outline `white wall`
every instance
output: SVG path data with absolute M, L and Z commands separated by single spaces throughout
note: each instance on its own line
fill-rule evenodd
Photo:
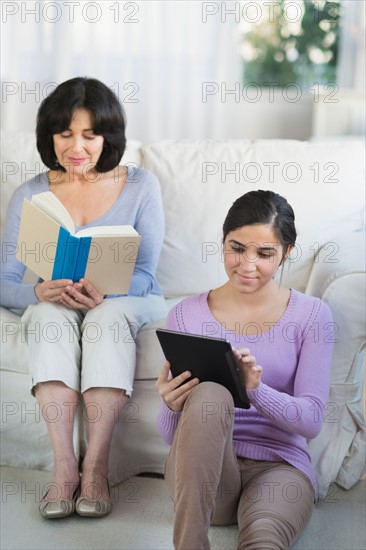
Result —
M 312 116 L 314 105 L 314 99 L 311 94 L 305 93 L 300 97 L 294 89 L 288 98 L 279 91 L 272 94 L 268 89 L 246 89 L 238 82 L 232 84 L 228 82 L 218 86 L 220 91 L 207 97 L 207 102 L 203 103 L 201 93 L 189 98 L 191 111 L 196 112 L 198 117 L 206 118 L 205 123 L 193 125 L 188 122 L 175 125 L 169 124 L 167 119 L 163 119 L 153 127 L 143 123 L 143 114 L 154 108 L 148 96 L 140 98 L 139 103 L 124 103 L 128 121 L 127 132 L 129 139 L 135 139 L 146 142 L 162 139 L 216 139 L 245 138 L 254 139 L 285 138 L 305 140 L 312 135 Z M 19 83 L 13 82 L 7 84 L 7 101 L 1 104 L 3 129 L 13 131 L 34 131 L 37 111 L 41 101 L 46 95 L 49 85 L 45 83 Z M 226 92 L 231 86 L 233 90 L 236 83 L 239 91 L 238 97 Z M 175 108 L 184 111 L 187 105 L 177 102 Z M 11 114 L 16 112 L 16 118 Z

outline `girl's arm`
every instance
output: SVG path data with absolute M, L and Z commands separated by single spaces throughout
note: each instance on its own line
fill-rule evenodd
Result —
M 161 406 L 158 414 L 157 421 L 157 428 L 163 440 L 171 446 L 173 440 L 178 423 L 181 416 L 181 412 L 176 412 L 172 410 L 167 406 L 163 400 L 161 400 Z M 175 315 L 176 305 L 169 313 L 165 324 L 165 328 L 176 331 L 181 331 L 175 320 Z
M 276 390 L 261 382 L 258 388 L 253 390 L 247 389 L 247 395 L 252 403 L 262 415 L 271 420 L 275 425 L 288 432 L 300 435 L 308 439 L 316 437 L 321 429 L 327 400 L 329 395 L 331 371 L 333 344 L 329 335 L 329 328 L 333 322 L 330 310 L 324 302 L 317 300 L 318 309 L 310 324 L 318 323 L 319 334 L 309 330 L 302 344 L 294 384 L 294 396 Z

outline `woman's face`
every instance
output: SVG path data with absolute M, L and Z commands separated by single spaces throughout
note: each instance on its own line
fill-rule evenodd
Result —
M 231 283 L 235 289 L 242 293 L 252 293 L 258 290 L 272 280 L 281 262 L 284 252 L 283 247 L 275 235 L 271 226 L 266 224 L 258 224 L 244 226 L 228 233 L 224 243 L 224 261 L 225 269 Z
M 94 168 L 102 152 L 104 140 L 103 136 L 93 134 L 93 118 L 90 112 L 85 109 L 77 109 L 74 113 L 69 127 L 59 134 L 54 134 L 53 138 L 55 153 L 59 163 L 69 173 L 86 177 L 89 171 L 94 171 Z

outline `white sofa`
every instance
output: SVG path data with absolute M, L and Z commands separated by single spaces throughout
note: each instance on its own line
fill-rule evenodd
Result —
M 237 197 L 252 189 L 271 189 L 285 196 L 294 208 L 298 233 L 298 244 L 283 275 L 282 283 L 323 299 L 331 307 L 337 331 L 328 335 L 336 338 L 331 391 L 325 413 L 325 421 L 319 436 L 309 443 L 318 479 L 320 497 L 324 497 L 332 481 L 348 489 L 358 480 L 365 468 L 365 428 L 362 397 L 364 384 L 363 373 L 365 278 L 363 217 L 364 145 L 361 141 L 304 142 L 279 140 L 233 141 L 164 141 L 148 144 L 129 141 L 123 162 L 145 167 L 155 173 L 161 184 L 166 220 L 166 234 L 157 274 L 169 307 L 183 297 L 217 286 L 225 280 L 221 254 L 221 227 L 227 210 Z M 5 465 L 52 470 L 52 454 L 41 412 L 29 391 L 26 348 L 18 315 L 2 309 L 1 393 L 2 397 L 1 463 Z M 155 425 L 160 399 L 154 385 L 162 364 L 162 355 L 154 330 L 165 322 L 158 323 L 144 327 L 138 335 L 135 383 L 132 399 L 116 427 L 113 440 L 110 464 L 111 483 L 115 484 L 133 475 L 144 472 L 162 473 L 168 447 L 159 437 Z M 16 186 L 44 168 L 39 160 L 33 134 L 6 134 L 2 136 L 2 220 L 10 196 Z M 75 449 L 82 454 L 86 444 L 81 421 L 75 426 Z

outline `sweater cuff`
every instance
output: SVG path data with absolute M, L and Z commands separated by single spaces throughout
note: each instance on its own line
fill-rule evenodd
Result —
M 22 307 L 26 308 L 29 304 L 38 304 L 39 301 L 35 293 L 35 287 L 38 283 L 34 284 L 34 283 L 25 284 L 19 285 L 19 288 L 17 290 L 17 297 L 16 301 L 20 304 L 15 307 Z
M 33 287 L 33 290 L 34 296 L 36 300 L 35 304 L 36 303 L 39 303 L 39 300 L 36 294 L 36 290 L 35 292 L 36 286 L 40 283 L 36 283 Z
M 257 389 L 247 389 L 246 387 L 246 393 L 250 402 L 254 403 L 258 398 L 261 394 L 261 390 L 263 390 L 263 385 L 261 381 Z
M 170 444 L 171 444 L 181 416 L 182 412 L 177 410 L 177 412 L 172 410 L 163 402 L 158 416 L 158 422 L 159 430 L 164 439 Z
M 175 431 L 182 413 L 182 411 L 174 411 L 171 409 L 164 403 L 164 408 L 163 413 L 161 418 L 162 420 L 162 426 L 168 430 L 172 430 Z
M 140 296 L 144 297 L 144 296 L 148 295 L 152 287 L 148 278 L 146 275 L 139 273 L 135 273 L 132 278 L 128 294 L 132 296 Z

